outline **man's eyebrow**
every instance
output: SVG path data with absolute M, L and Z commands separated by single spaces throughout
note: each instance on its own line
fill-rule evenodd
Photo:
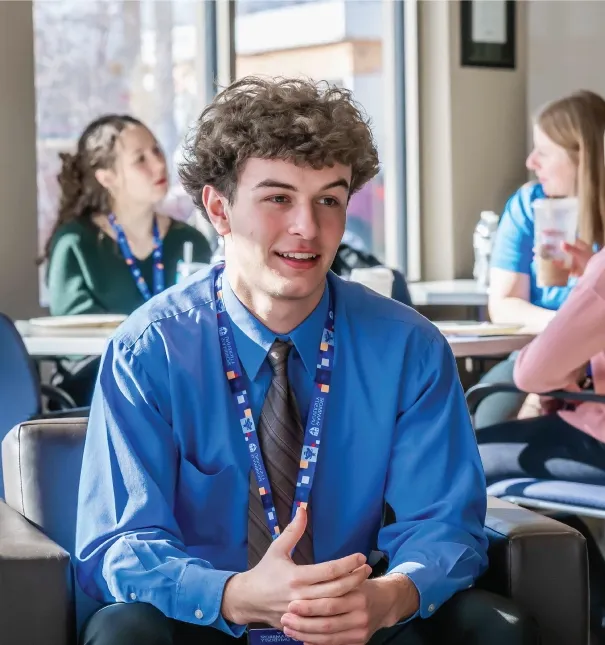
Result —
M 297 191 L 297 188 L 292 185 L 272 179 L 267 179 L 258 183 L 254 188 L 254 190 L 261 188 L 279 188 L 292 191 Z
M 280 188 L 286 190 L 297 192 L 297 188 L 290 184 L 272 179 L 265 179 L 257 184 L 254 188 L 254 190 L 262 188 Z M 332 188 L 341 187 L 348 191 L 350 188 L 349 183 L 344 178 L 340 178 L 322 187 L 320 191 L 328 190 Z
M 344 178 L 340 178 L 324 186 L 321 190 L 328 190 L 332 188 L 341 187 L 345 188 L 347 191 L 351 188 L 349 184 Z

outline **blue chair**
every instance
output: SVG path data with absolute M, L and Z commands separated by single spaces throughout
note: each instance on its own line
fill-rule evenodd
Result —
M 488 494 L 525 507 L 547 511 L 568 513 L 605 519 L 605 486 L 563 481 L 534 478 L 516 478 L 497 482 L 488 487 Z M 481 383 L 470 388 L 465 394 L 470 413 L 473 418 L 481 402 L 491 395 L 504 393 L 513 394 L 523 394 L 515 385 L 504 383 Z M 546 396 L 565 401 L 591 401 L 605 404 L 605 396 L 589 391 L 574 393 L 563 391 L 548 392 Z
M 59 388 L 41 383 L 36 367 L 25 346 L 21 336 L 10 318 L 0 312 L 0 441 L 16 424 L 33 419 L 39 419 L 48 416 L 83 416 L 83 409 L 76 409 L 76 404 L 70 396 Z M 51 413 L 43 413 L 43 399 L 47 399 L 49 405 L 58 409 Z M 2 472 L 0 466 L 0 498 L 4 498 L 4 488 L 1 476 Z

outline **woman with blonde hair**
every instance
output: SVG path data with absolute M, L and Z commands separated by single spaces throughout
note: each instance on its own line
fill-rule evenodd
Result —
M 596 247 L 603 246 L 605 207 L 605 169 L 604 165 L 605 99 L 590 91 L 582 90 L 546 105 L 535 117 L 533 131 L 533 148 L 526 161 L 527 168 L 535 174 L 537 180 L 523 185 L 509 200 L 500 221 L 493 252 L 490 279 L 489 309 L 491 320 L 498 323 L 519 323 L 538 333 L 543 330 L 566 299 Z M 538 286 L 536 261 L 534 255 L 534 223 L 533 204 L 537 199 L 577 197 L 579 204 L 579 237 L 574 245 L 564 247 L 573 259 L 571 275 L 566 286 Z M 481 405 L 477 415 L 477 428 L 516 417 L 525 397 L 508 394 L 496 394 Z M 485 375 L 483 382 L 511 382 L 515 356 L 511 360 L 502 362 Z

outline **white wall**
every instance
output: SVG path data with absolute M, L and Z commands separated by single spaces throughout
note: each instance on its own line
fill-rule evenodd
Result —
M 422 0 L 419 4 L 420 42 L 420 113 L 422 265 L 423 279 L 427 280 L 471 277 L 473 264 L 472 233 L 481 210 L 501 210 L 508 196 L 525 180 L 526 126 L 526 2 L 517 2 L 517 64 L 514 70 L 489 69 L 460 67 L 460 0 Z
M 605 96 L 605 2 L 590 0 L 532 0 L 528 4 L 528 71 L 527 86 L 528 116 L 532 115 L 543 104 L 579 89 L 593 90 Z
M 0 311 L 14 318 L 23 318 L 38 314 L 38 271 L 35 263 L 37 252 L 37 222 L 36 147 L 32 3 L 26 0 L 15 2 L 0 2 Z

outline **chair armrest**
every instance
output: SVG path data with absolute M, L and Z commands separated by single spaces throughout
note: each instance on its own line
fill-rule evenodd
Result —
M 69 554 L 38 530 L 16 511 L 0 499 L 0 633 L 2 637 L 2 645 L 72 645 L 75 641 L 74 608 L 72 598 L 72 574 Z
M 576 530 L 552 519 L 489 496 L 486 523 L 486 529 L 490 543 L 489 553 L 490 565 L 488 571 L 480 581 L 480 586 L 513 599 L 537 621 L 542 638 L 542 645 L 584 645 L 588 643 L 589 615 L 588 561 L 585 538 Z
M 512 393 L 519 394 L 524 392 L 512 384 L 506 383 L 481 383 L 469 388 L 465 395 L 470 414 L 474 415 L 480 403 L 489 396 L 496 393 Z M 561 400 L 605 403 L 605 396 L 588 390 L 577 392 L 572 392 L 564 390 L 554 390 L 541 395 Z
M 90 407 L 76 407 L 34 415 L 27 420 L 29 421 L 34 421 L 47 419 L 54 420 L 58 420 L 66 418 L 80 418 L 87 419 L 90 415 Z

